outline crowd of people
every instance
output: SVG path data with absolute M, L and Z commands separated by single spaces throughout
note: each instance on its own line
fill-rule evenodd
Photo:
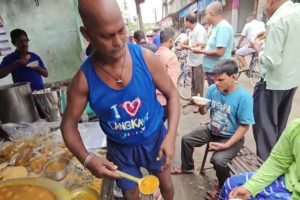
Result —
M 140 198 L 137 183 L 121 178 L 116 169 L 138 177 L 142 177 L 141 166 L 159 178 L 160 184 L 160 191 L 164 200 L 174 199 L 174 190 L 171 175 L 193 173 L 195 169 L 193 157 L 194 149 L 207 143 L 214 152 L 211 159 L 219 183 L 206 193 L 205 199 L 300 199 L 300 120 L 295 120 L 286 128 L 295 92 L 299 83 L 300 63 L 296 57 L 300 47 L 296 42 L 300 32 L 300 5 L 289 0 L 266 0 L 264 10 L 269 19 L 266 25 L 255 19 L 254 15 L 249 16 L 237 45 L 237 62 L 232 59 L 232 52 L 234 48 L 234 32 L 230 23 L 223 17 L 223 5 L 217 1 L 212 2 L 205 10 L 205 25 L 198 24 L 197 15 L 192 13 L 184 17 L 184 29 L 176 39 L 174 29 L 167 27 L 153 30 L 152 42 L 147 42 L 147 36 L 141 29 L 133 32 L 133 40 L 129 41 L 126 28 L 117 2 L 109 0 L 79 0 L 79 11 L 83 24 L 80 28 L 81 33 L 90 44 L 87 57 L 79 68 L 68 89 L 68 101 L 61 125 L 62 134 L 66 145 L 85 167 L 98 177 L 108 176 L 116 179 L 117 185 L 122 191 L 125 199 L 135 200 Z M 190 68 L 192 81 L 191 94 L 203 96 L 210 101 L 207 105 L 197 105 L 194 112 L 203 115 L 210 114 L 210 121 L 181 138 L 181 166 L 171 166 L 175 151 L 175 143 L 180 113 L 180 105 L 176 85 L 180 70 L 180 64 L 174 51 L 187 51 L 187 64 Z M 44 88 L 41 76 L 48 77 L 48 71 L 38 55 L 28 51 L 29 40 L 26 31 L 16 28 L 10 34 L 12 44 L 16 47 L 15 51 L 4 58 L 0 65 L 0 79 L 11 73 L 14 82 L 30 82 L 32 90 L 38 90 Z M 77 127 L 79 119 L 88 103 L 99 118 L 99 124 L 107 136 L 107 159 L 88 152 L 84 146 Z M 231 177 L 227 163 L 237 155 L 245 141 L 244 137 L 252 124 L 257 150 L 257 155 L 265 161 L 258 171 L 241 174 Z M 247 67 L 246 57 L 253 53 L 258 53 L 262 77 L 256 86 L 253 95 L 241 86 L 236 83 L 239 67 Z M 249 39 L 245 46 L 240 47 L 245 38 Z M 205 80 L 209 86 L 208 91 L 204 91 Z M 29 67 L 28 63 L 37 61 L 36 65 Z M 169 124 L 166 129 L 164 121 Z

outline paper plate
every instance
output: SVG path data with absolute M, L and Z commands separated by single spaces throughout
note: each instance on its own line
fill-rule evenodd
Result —
M 33 61 L 29 63 L 25 66 L 32 68 L 33 67 L 37 67 L 39 65 L 39 61 Z

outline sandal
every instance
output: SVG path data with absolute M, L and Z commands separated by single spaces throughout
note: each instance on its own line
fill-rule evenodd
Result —
M 218 185 L 217 187 L 216 185 L 212 187 L 212 189 L 207 191 L 205 197 L 206 200 L 218 200 L 219 195 L 220 191 L 220 188 L 219 190 Z

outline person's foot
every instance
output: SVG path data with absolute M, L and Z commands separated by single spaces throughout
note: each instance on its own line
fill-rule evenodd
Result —
M 219 195 L 220 191 L 220 190 L 217 184 L 214 184 L 211 189 L 206 192 L 205 199 L 208 200 L 218 200 Z
M 183 167 L 172 167 L 171 172 L 172 175 L 188 174 L 193 174 L 194 172 L 194 170 L 185 170 L 181 168 Z

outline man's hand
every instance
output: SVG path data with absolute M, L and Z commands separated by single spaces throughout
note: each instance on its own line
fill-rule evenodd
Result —
M 105 177 L 118 178 L 122 178 L 115 172 L 114 172 L 117 168 L 118 167 L 111 162 L 110 162 L 106 159 L 102 157 L 100 157 L 94 156 L 87 165 L 87 167 L 91 173 L 95 176 L 99 178 Z
M 27 64 L 29 61 L 31 56 L 29 54 L 16 61 L 16 63 L 19 67 L 20 66 Z
M 210 142 L 209 144 L 210 148 L 216 151 L 219 151 L 224 150 L 229 148 L 227 144 L 226 143 L 214 142 Z
M 241 48 L 239 44 L 238 46 L 237 44 L 236 49 L 240 49 Z
M 262 48 L 261 45 L 260 45 L 254 41 L 250 41 L 250 47 L 256 50 L 257 54 L 258 53 L 260 52 Z
M 229 197 L 229 199 L 238 198 L 244 200 L 245 200 L 249 199 L 251 195 L 249 191 L 243 187 L 237 187 L 239 188 L 235 188 L 230 192 Z
M 258 34 L 257 35 L 255 39 L 255 40 L 259 39 L 257 40 L 262 40 L 266 38 L 266 32 L 264 31 L 265 32 L 261 32 Z
M 203 51 L 201 47 L 193 47 L 195 48 L 191 48 L 191 51 L 194 53 L 199 54 L 203 54 Z
M 163 142 L 161 145 L 159 153 L 157 159 L 158 160 L 162 159 L 163 156 L 165 156 L 165 161 L 162 167 L 163 171 L 164 170 L 171 166 L 171 163 L 173 158 L 175 154 L 175 142 L 172 138 L 168 137 L 169 133 L 168 133 Z

